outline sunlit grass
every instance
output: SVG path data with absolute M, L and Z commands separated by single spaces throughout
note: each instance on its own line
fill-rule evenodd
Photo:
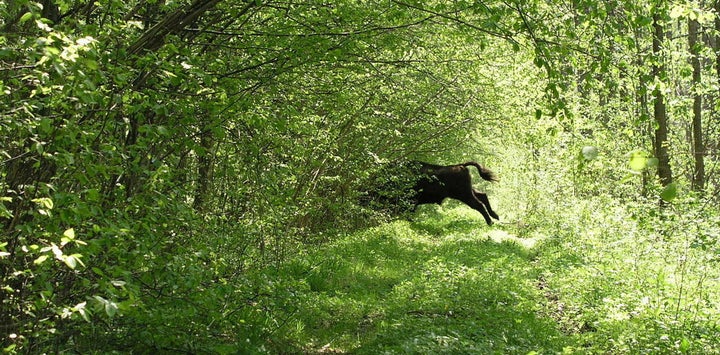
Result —
M 532 229 L 518 223 L 497 224 L 489 228 L 474 211 L 454 203 L 420 210 L 411 221 L 401 220 L 360 231 L 293 259 L 272 275 L 290 280 L 296 300 L 290 323 L 282 324 L 273 332 L 272 348 L 282 352 L 378 354 L 383 353 L 536 353 L 718 353 L 720 278 L 715 255 L 698 246 L 694 232 L 708 230 L 708 226 L 684 229 L 678 227 L 690 225 L 691 216 L 676 210 L 664 226 L 653 219 L 599 199 L 576 202 L 574 210 L 566 210 Z
M 441 213 L 426 210 L 415 222 L 399 221 L 354 234 L 290 265 L 296 277 L 303 277 L 313 291 L 305 296 L 305 303 L 289 333 L 297 346 L 308 352 L 330 351 L 361 353 L 415 353 L 458 352 L 472 353 L 517 351 L 526 352 L 547 349 L 559 350 L 563 347 L 562 335 L 550 318 L 537 316 L 537 305 L 543 297 L 535 285 L 536 272 L 528 255 L 535 242 L 520 240 L 505 232 L 487 227 L 483 221 L 466 209 L 450 207 Z M 306 260 L 318 259 L 314 267 Z

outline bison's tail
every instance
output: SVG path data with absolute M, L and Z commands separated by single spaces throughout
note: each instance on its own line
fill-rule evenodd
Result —
M 484 167 L 478 163 L 476 162 L 467 162 L 463 164 L 462 165 L 466 167 L 472 165 L 470 166 L 475 166 L 478 170 L 481 177 L 485 180 L 495 182 L 499 181 L 498 179 L 492 171 Z

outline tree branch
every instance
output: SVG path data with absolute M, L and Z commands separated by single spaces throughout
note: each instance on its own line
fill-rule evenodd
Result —
M 156 50 L 162 46 L 166 37 L 170 34 L 180 33 L 186 27 L 193 23 L 206 12 L 222 0 L 197 0 L 187 8 L 180 8 L 159 22 L 148 30 L 134 43 L 128 49 L 128 53 L 132 55 L 138 55 L 146 51 L 152 51 Z M 250 7 L 254 6 L 255 2 L 250 2 L 246 5 L 246 9 Z
M 434 16 L 453 21 L 464 26 L 480 32 L 488 34 L 495 37 L 502 38 L 511 42 L 519 45 L 519 43 L 513 38 L 511 34 L 493 31 L 473 24 L 461 19 L 456 16 L 452 16 L 448 14 L 438 12 L 418 6 L 411 4 L 405 3 L 401 1 L 393 0 L 392 2 L 398 5 L 414 9 L 434 15 Z

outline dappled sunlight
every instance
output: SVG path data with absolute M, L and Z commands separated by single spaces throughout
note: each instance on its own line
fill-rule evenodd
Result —
M 529 250 L 534 248 L 537 244 L 548 238 L 546 237 L 537 235 L 537 236 L 521 238 L 511 234 L 506 231 L 498 229 L 495 229 L 488 232 L 488 237 L 492 240 L 498 243 L 508 242 L 517 244 Z
M 480 220 L 474 229 L 470 227 L 474 222 L 464 224 L 465 228 L 453 229 L 446 215 L 438 214 L 421 221 L 397 221 L 354 234 L 307 257 L 310 261 L 317 258 L 317 266 L 304 270 L 297 268 L 293 272 L 311 285 L 310 292 L 300 298 L 307 300 L 300 306 L 291 337 L 307 352 L 322 352 L 321 348 L 371 354 L 385 351 L 398 352 L 462 352 L 531 351 L 555 348 L 563 337 L 551 319 L 536 314 L 536 305 L 542 296 L 535 286 L 535 274 L 525 246 L 508 233 L 489 228 Z

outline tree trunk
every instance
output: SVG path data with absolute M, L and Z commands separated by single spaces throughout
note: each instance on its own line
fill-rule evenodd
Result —
M 715 26 L 716 34 L 714 43 L 714 47 L 713 49 L 716 55 L 716 62 L 715 64 L 716 74 L 718 82 L 718 86 L 720 87 L 720 28 L 720 17 L 716 16 L 714 26 Z M 717 14 L 720 14 L 720 0 L 716 0 L 714 7 Z
M 653 90 L 654 102 L 654 116 L 656 124 L 654 146 L 654 150 L 655 156 L 658 160 L 658 168 L 657 173 L 662 185 L 666 186 L 673 182 L 671 167 L 669 162 L 668 143 L 668 133 L 667 114 L 664 95 L 662 86 L 658 84 Z M 664 82 L 666 74 L 662 56 L 662 50 L 663 40 L 665 35 L 660 14 L 657 12 L 653 16 L 653 27 L 654 31 L 653 40 L 653 54 L 654 60 L 652 70 L 656 83 Z M 657 9 L 656 11 L 662 11 L 661 9 Z
M 692 132 L 694 164 L 694 172 L 692 180 L 692 186 L 695 191 L 703 191 L 705 182 L 705 171 L 704 156 L 705 152 L 703 140 L 702 121 L 702 96 L 699 91 L 701 82 L 701 68 L 699 54 L 698 34 L 699 30 L 699 23 L 693 19 L 689 19 L 688 28 L 688 41 L 691 58 L 690 58 L 693 71 L 693 97 L 694 95 L 693 109 Z

